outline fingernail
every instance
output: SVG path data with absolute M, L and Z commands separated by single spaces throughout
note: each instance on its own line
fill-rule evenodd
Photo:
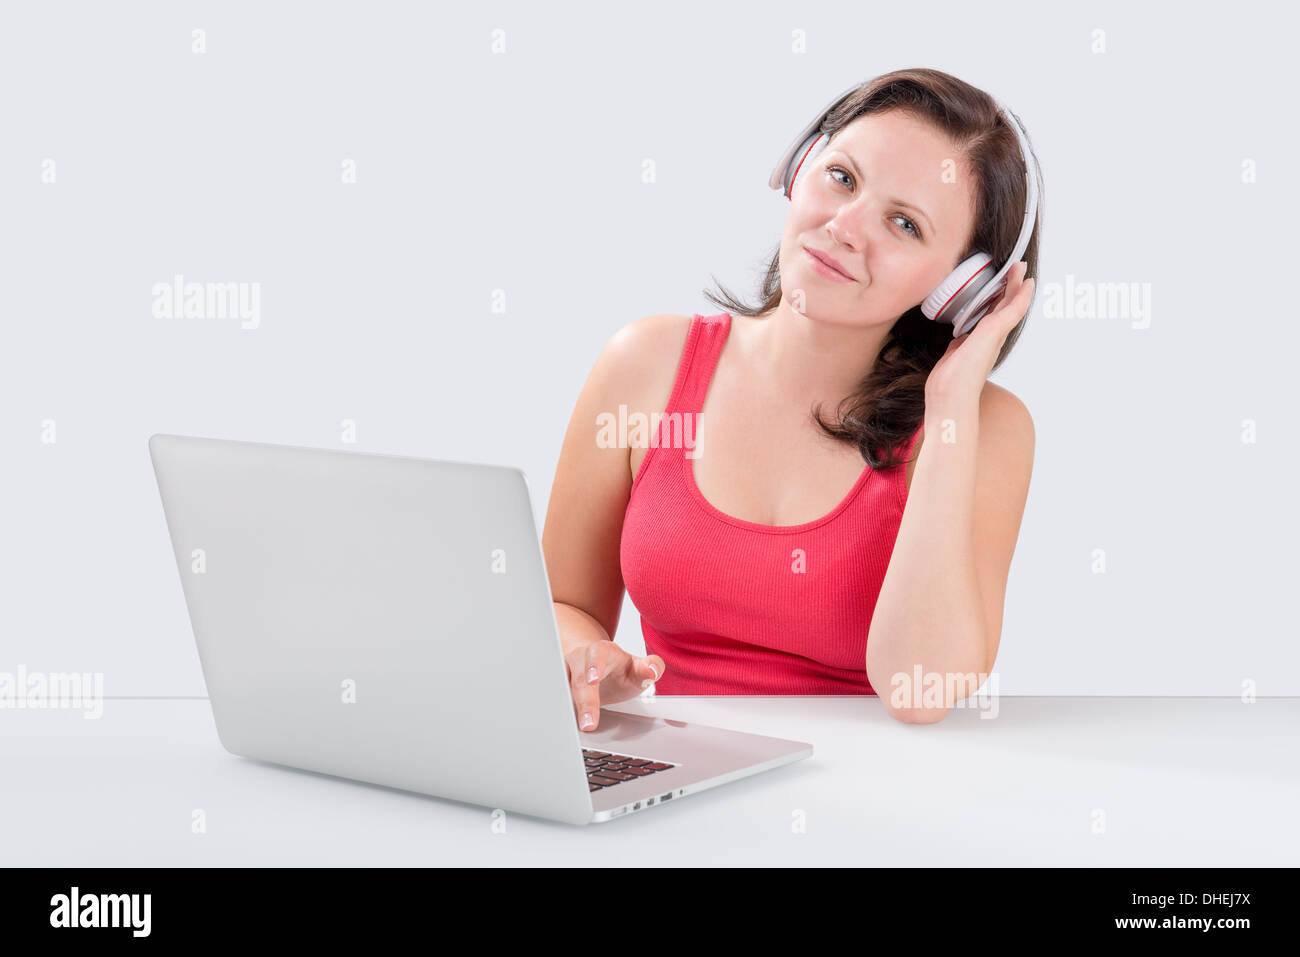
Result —
M 654 678 L 653 680 L 657 681 L 659 674 L 657 668 L 651 662 L 650 665 L 654 674 Z
M 599 677 L 599 673 L 596 666 L 591 666 L 587 673 L 587 679 L 588 683 L 593 683 L 597 681 Z
M 586 729 L 594 726 L 595 722 L 591 714 L 592 713 L 582 713 L 581 728 Z

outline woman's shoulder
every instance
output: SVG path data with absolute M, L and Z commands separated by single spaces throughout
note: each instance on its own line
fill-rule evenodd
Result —
M 693 319 L 693 315 L 675 314 L 656 314 L 637 319 L 620 328 L 611 338 L 606 348 L 611 377 L 619 381 L 629 410 L 646 412 L 659 411 L 664 408 L 671 393 L 680 359 L 683 353 Z
M 662 357 L 675 351 L 679 355 L 684 346 L 694 316 L 681 314 L 656 314 L 637 319 L 623 326 L 611 337 L 609 347 L 616 358 L 625 359 L 635 365 L 638 359 L 644 360 Z

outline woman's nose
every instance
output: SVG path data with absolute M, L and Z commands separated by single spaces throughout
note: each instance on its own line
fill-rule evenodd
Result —
M 849 247 L 855 250 L 861 250 L 861 227 L 853 218 L 859 214 L 842 206 L 827 224 L 827 229 L 832 240 L 838 245 Z

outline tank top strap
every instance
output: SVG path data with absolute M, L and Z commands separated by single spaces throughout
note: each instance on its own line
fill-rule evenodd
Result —
M 651 425 L 650 445 L 633 480 L 631 488 L 633 496 L 642 485 L 643 477 L 655 468 L 654 463 L 659 462 L 680 466 L 689 450 L 694 448 L 697 419 L 711 378 L 727 336 L 731 316 L 726 312 L 708 317 L 698 313 L 693 314 L 684 345 L 678 363 L 672 388 L 667 404 L 662 413 L 655 413 L 651 421 L 658 421 L 657 435 Z
M 694 313 L 680 361 L 673 389 L 666 412 L 686 412 L 697 413 L 702 410 L 703 400 L 729 331 L 731 315 L 725 312 L 716 315 L 706 316 Z

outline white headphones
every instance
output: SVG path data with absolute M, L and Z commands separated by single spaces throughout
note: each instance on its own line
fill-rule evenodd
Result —
M 1019 121 L 994 97 L 1000 110 L 1017 136 L 1026 167 L 1027 204 L 1019 236 L 1012 254 L 996 273 L 991 273 L 993 258 L 985 252 L 977 252 L 959 264 L 922 303 L 922 312 L 928 319 L 953 324 L 953 338 L 969 332 L 989 309 L 993 301 L 1006 287 L 1005 275 L 1024 253 L 1033 230 L 1038 207 L 1038 179 L 1029 171 L 1038 169 Z M 827 145 L 830 135 L 818 132 L 827 115 L 849 95 L 861 88 L 862 84 L 856 84 L 831 101 L 792 143 L 774 169 L 769 179 L 769 187 L 782 190 L 789 199 L 802 170 Z

